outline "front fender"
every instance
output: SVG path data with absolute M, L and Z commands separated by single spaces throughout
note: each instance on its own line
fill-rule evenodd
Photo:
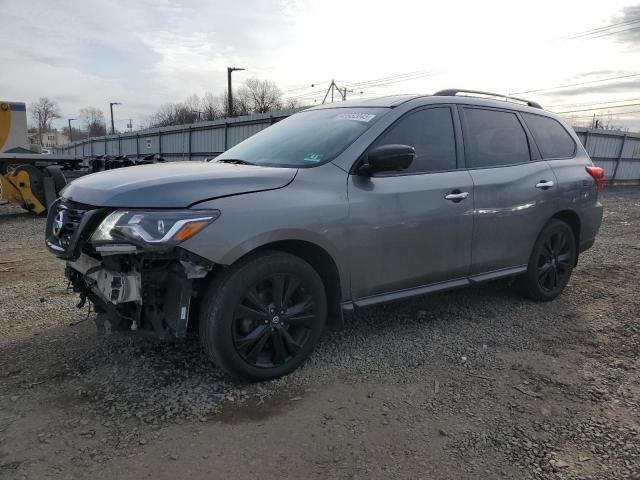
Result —
M 346 173 L 332 165 L 328 164 L 300 171 L 293 182 L 285 188 L 218 199 L 198 205 L 201 209 L 214 208 L 221 212 L 220 217 L 202 231 L 182 244 L 183 248 L 221 265 L 231 265 L 240 258 L 258 248 L 280 241 L 300 241 L 310 243 L 322 249 L 332 258 L 338 269 L 344 298 L 349 298 L 350 279 L 345 256 L 348 244 L 348 204 L 346 196 Z

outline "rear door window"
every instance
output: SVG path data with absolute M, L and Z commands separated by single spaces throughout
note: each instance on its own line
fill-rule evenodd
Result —
M 466 164 L 468 168 L 476 168 L 500 166 L 528 162 L 530 158 L 529 146 L 526 134 L 516 114 L 510 112 L 473 108 L 464 108 L 465 125 L 464 138 Z
M 454 170 L 456 166 L 456 153 L 454 127 L 450 107 L 438 107 L 430 108 L 407 114 L 382 135 L 374 146 L 393 144 L 409 145 L 415 148 L 416 153 L 413 163 L 401 173 L 425 173 L 439 171 Z
M 558 121 L 552 118 L 533 114 L 523 113 L 521 114 L 534 139 L 544 159 L 565 158 L 571 157 L 575 154 L 576 144 L 570 135 Z

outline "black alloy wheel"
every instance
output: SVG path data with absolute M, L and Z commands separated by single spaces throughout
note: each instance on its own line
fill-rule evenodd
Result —
M 546 292 L 554 292 L 561 285 L 566 283 L 567 278 L 571 271 L 572 267 L 570 263 L 573 259 L 572 250 L 565 232 L 561 231 L 557 231 L 546 238 L 539 253 L 537 263 L 537 272 L 539 285 L 542 290 Z
M 310 337 L 313 324 L 318 321 L 316 305 L 313 297 L 298 276 L 293 274 L 277 274 L 266 278 L 258 284 L 247 289 L 235 310 L 233 322 L 233 341 L 236 349 L 242 358 L 251 365 L 256 367 L 269 368 L 285 364 L 300 351 Z
M 535 300 L 546 301 L 552 300 L 562 292 L 569 281 L 573 269 L 576 263 L 577 250 L 575 238 L 572 228 L 566 223 L 557 219 L 553 219 L 545 227 L 540 234 L 534 246 L 526 272 L 519 281 L 519 285 L 524 295 Z
M 242 260 L 220 273 L 211 283 L 205 294 L 199 322 L 201 344 L 206 353 L 217 366 L 236 378 L 260 381 L 279 377 L 291 372 L 309 357 L 318 342 L 326 324 L 327 302 L 324 284 L 316 271 L 307 262 L 293 255 L 281 252 L 263 252 Z

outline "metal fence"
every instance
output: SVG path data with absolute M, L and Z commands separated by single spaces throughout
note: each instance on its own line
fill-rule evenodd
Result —
M 214 157 L 260 131 L 302 109 L 288 109 L 266 113 L 170 127 L 158 128 L 92 138 L 71 143 L 55 149 L 55 153 L 71 155 L 79 157 L 91 157 L 105 155 L 143 156 L 157 153 L 168 160 L 201 160 Z
M 640 134 L 616 131 L 582 128 L 575 128 L 577 134 L 589 154 L 596 165 L 602 167 L 605 171 L 605 179 L 611 184 L 640 183 Z
M 169 160 L 201 160 L 214 157 L 274 123 L 302 109 L 291 109 L 267 113 L 171 127 L 166 127 L 95 138 L 79 141 L 57 148 L 55 153 L 86 157 L 105 155 L 115 155 L 143 156 L 151 154 L 158 154 Z M 582 128 L 575 128 L 578 136 L 595 163 L 605 169 L 605 178 L 608 183 L 640 183 L 640 134 L 616 131 Z

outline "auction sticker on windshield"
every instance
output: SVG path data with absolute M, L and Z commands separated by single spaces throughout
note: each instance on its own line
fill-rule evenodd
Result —
M 372 120 L 376 116 L 375 114 L 357 113 L 343 113 L 336 116 L 335 119 L 342 120 L 352 120 L 364 122 L 368 122 Z
M 307 154 L 304 158 L 303 161 L 310 162 L 314 162 L 316 163 L 321 161 L 324 155 L 323 154 L 313 153 L 309 153 L 311 154 Z

